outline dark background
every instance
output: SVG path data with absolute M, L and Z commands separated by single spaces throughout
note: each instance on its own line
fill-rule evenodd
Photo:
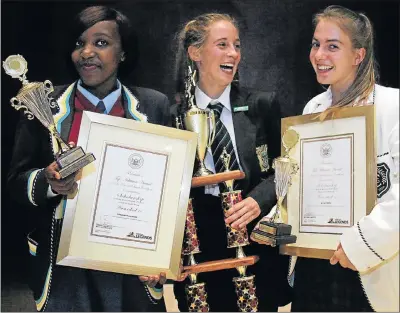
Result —
M 293 0 L 201 1 L 178 0 L 170 1 L 149 1 L 120 1 L 116 2 L 94 1 L 43 2 L 33 1 L 14 2 L 2 1 L 1 16 L 1 60 L 12 54 L 22 54 L 28 62 L 28 79 L 39 81 L 50 79 L 54 85 L 71 83 L 73 78 L 67 68 L 69 60 L 65 60 L 64 41 L 72 17 L 86 6 L 99 3 L 108 4 L 123 11 L 130 19 L 137 34 L 139 46 L 139 61 L 134 71 L 125 82 L 158 90 L 168 95 L 172 104 L 174 97 L 174 62 L 175 52 L 173 41 L 175 35 L 181 25 L 198 14 L 214 11 L 233 14 L 241 24 L 242 61 L 240 68 L 240 81 L 242 85 L 266 90 L 277 91 L 282 101 L 281 110 L 284 116 L 299 115 L 307 101 L 324 90 L 318 84 L 308 58 L 312 35 L 312 15 L 330 4 L 340 4 L 354 10 L 363 11 L 371 20 L 375 28 L 377 57 L 380 64 L 381 84 L 399 88 L 399 1 L 297 1 Z M 23 210 L 10 201 L 5 191 L 5 181 L 10 161 L 16 125 L 19 114 L 9 105 L 9 99 L 15 95 L 21 86 L 19 81 L 7 76 L 2 69 L 1 80 L 1 137 L 2 141 L 1 168 L 2 195 L 1 200 L 1 218 L 2 286 L 16 282 L 24 283 L 24 259 L 28 250 L 24 236 L 29 226 L 29 215 Z

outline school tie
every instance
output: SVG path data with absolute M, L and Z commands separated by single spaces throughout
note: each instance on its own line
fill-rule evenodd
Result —
M 96 112 L 99 113 L 106 114 L 107 112 L 106 113 L 106 108 L 104 102 L 100 100 L 97 105 L 96 108 Z
M 215 131 L 215 138 L 211 146 L 211 149 L 215 166 L 216 173 L 222 172 L 225 170 L 221 157 L 225 146 L 227 152 L 231 157 L 229 170 L 239 170 L 239 168 L 236 156 L 231 138 L 225 126 L 220 119 L 221 113 L 224 106 L 220 102 L 216 100 L 212 100 L 209 105 L 209 108 L 213 110 L 215 115 L 215 124 L 216 122 Z

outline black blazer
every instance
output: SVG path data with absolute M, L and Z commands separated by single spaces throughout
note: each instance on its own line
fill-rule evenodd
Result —
M 48 131 L 37 119 L 29 120 L 22 115 L 17 128 L 11 164 L 8 176 L 8 189 L 12 199 L 30 212 L 30 219 L 31 231 L 28 236 L 28 242 L 36 247 L 36 255 L 34 259 L 34 268 L 30 270 L 29 284 L 34 293 L 34 298 L 38 299 L 41 295 L 50 263 L 50 259 L 55 262 L 62 222 L 60 219 L 56 220 L 54 215 L 55 209 L 61 199 L 60 195 L 48 200 L 47 193 L 49 185 L 46 180 L 43 169 L 54 161 L 50 136 Z M 123 85 L 122 89 L 125 118 L 132 119 L 144 119 L 153 124 L 168 125 L 170 121 L 169 108 L 169 101 L 165 95 L 155 90 L 138 87 L 127 87 Z M 74 117 L 74 104 L 76 88 L 76 83 L 69 85 L 57 86 L 50 96 L 59 103 L 59 110 L 52 110 L 57 126 L 61 129 L 60 133 L 63 140 L 67 142 Z M 138 311 L 145 310 L 148 300 L 146 294 L 143 299 L 138 299 Z M 137 280 L 139 286 L 143 289 L 142 283 Z
M 261 214 L 260 218 L 268 214 L 276 202 L 274 178 L 272 167 L 272 160 L 280 155 L 280 123 L 281 119 L 280 108 L 275 92 L 263 92 L 240 87 L 236 84 L 232 84 L 230 96 L 233 123 L 237 149 L 240 163 L 246 175 L 245 179 L 238 181 L 238 189 L 242 190 L 243 197 L 253 197 L 257 202 L 261 209 Z M 256 153 L 256 147 L 266 144 L 268 148 L 269 169 L 265 171 L 262 169 Z M 171 113 L 173 122 L 181 109 L 176 104 L 171 107 Z M 205 192 L 200 188 L 195 189 L 196 194 L 200 194 Z
M 260 207 L 261 213 L 259 217 L 247 225 L 248 234 L 250 235 L 257 222 L 264 216 L 268 214 L 277 201 L 275 192 L 274 173 L 272 166 L 272 160 L 280 155 L 281 123 L 280 105 L 275 92 L 263 92 L 240 87 L 236 84 L 232 84 L 230 93 L 231 109 L 237 149 L 240 163 L 246 175 L 245 179 L 239 180 L 236 189 L 241 189 L 243 198 L 252 197 L 256 200 Z M 224 258 L 235 257 L 235 249 L 226 249 L 226 233 L 224 219 L 220 202 L 214 197 L 204 194 L 204 188 L 192 188 L 191 194 L 197 227 L 201 253 L 196 254 L 196 262 L 202 262 Z M 244 248 L 246 255 L 260 255 L 260 261 L 252 266 L 248 267 L 248 271 L 256 275 L 258 296 L 263 297 L 271 304 L 284 305 L 290 302 L 291 294 L 291 289 L 288 284 L 287 277 L 289 261 L 289 257 L 279 255 L 278 249 L 252 242 Z M 269 169 L 264 172 L 257 156 L 256 148 L 266 144 L 268 148 Z M 202 273 L 202 279 L 206 280 L 206 285 L 214 283 L 218 285 L 218 281 L 213 282 L 211 274 Z M 173 105 L 171 114 L 173 119 L 182 111 L 180 107 Z M 183 294 L 181 283 L 175 283 L 175 294 Z M 263 310 L 263 306 L 258 309 Z

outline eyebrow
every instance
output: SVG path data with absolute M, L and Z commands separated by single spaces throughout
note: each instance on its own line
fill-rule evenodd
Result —
M 228 38 L 224 37 L 222 38 L 220 38 L 214 41 L 214 43 L 215 43 L 222 40 L 228 40 Z M 238 38 L 234 40 L 236 41 L 234 42 L 240 42 L 240 39 Z
M 112 39 L 112 36 L 106 33 L 98 32 L 100 33 L 95 33 L 92 35 L 97 36 L 105 36 L 111 39 Z
M 340 40 L 336 39 L 328 39 L 325 41 L 329 43 L 330 42 L 337 42 L 341 44 L 343 44 Z M 318 41 L 319 43 L 319 40 L 314 37 L 313 38 L 314 41 Z

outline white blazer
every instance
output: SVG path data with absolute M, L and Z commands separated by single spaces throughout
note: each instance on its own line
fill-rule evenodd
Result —
M 347 256 L 359 272 L 362 284 L 372 308 L 379 312 L 399 312 L 399 89 L 391 88 L 375 85 L 376 129 L 376 138 L 378 173 L 378 197 L 376 205 L 368 216 L 363 217 L 360 221 L 341 235 L 340 241 Z M 318 95 L 309 101 L 303 110 L 303 115 L 321 112 L 331 106 L 332 96 L 330 89 Z M 289 277 L 293 272 L 297 257 L 292 257 L 291 265 L 289 271 Z M 373 93 L 370 94 L 368 102 L 373 103 Z

